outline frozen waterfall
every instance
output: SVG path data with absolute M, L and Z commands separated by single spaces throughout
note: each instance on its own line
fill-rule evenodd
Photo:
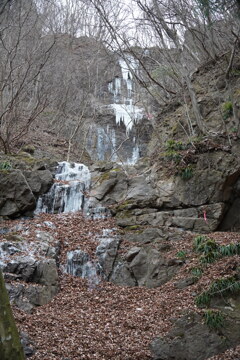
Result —
M 125 59 L 121 58 L 119 60 L 119 64 L 121 68 L 122 78 L 116 77 L 113 81 L 108 84 L 108 88 L 109 92 L 113 94 L 113 102 L 110 106 L 114 111 L 116 119 L 116 123 L 119 124 L 122 122 L 124 123 L 127 134 L 131 130 L 135 122 L 137 122 L 143 118 L 143 109 L 137 107 L 134 103 L 134 85 L 133 72 L 137 73 L 139 65 L 138 60 L 129 54 L 125 56 Z
M 56 213 L 78 211 L 83 209 L 84 205 L 85 191 L 88 191 L 90 187 L 91 175 L 88 167 L 82 164 L 78 163 L 69 163 L 65 161 L 59 163 L 56 173 L 55 178 L 55 182 L 49 191 L 49 192 L 41 196 L 38 200 L 37 206 L 35 212 L 36 214 L 41 212 L 50 213 Z

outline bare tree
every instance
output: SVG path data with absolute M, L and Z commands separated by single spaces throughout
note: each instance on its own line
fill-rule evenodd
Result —
M 191 101 L 191 105 L 194 119 L 190 119 L 188 114 L 188 119 L 191 123 L 190 128 L 193 132 L 193 123 L 197 124 L 197 132 L 204 134 L 209 132 L 200 112 L 196 94 L 191 79 L 192 73 L 200 66 L 210 60 L 216 61 L 223 53 L 231 52 L 230 60 L 226 67 L 226 78 L 230 72 L 237 45 L 239 41 L 239 19 L 233 13 L 234 6 L 238 8 L 238 1 L 231 1 L 231 6 L 224 1 L 221 2 L 223 6 L 217 6 L 217 2 L 212 0 L 207 1 L 195 0 L 191 2 L 184 0 L 133 0 L 129 8 L 129 15 L 124 23 L 125 29 L 116 30 L 114 24 L 108 14 L 110 7 L 112 15 L 116 6 L 109 0 L 102 1 L 96 0 L 89 0 L 95 7 L 103 21 L 111 36 L 111 47 L 117 49 L 127 62 L 126 54 L 131 53 L 139 62 L 141 70 L 134 74 L 135 78 L 160 104 L 179 93 L 185 94 L 182 101 L 186 98 L 186 89 Z M 115 10 L 115 16 L 123 16 Z M 212 2 L 208 7 L 200 6 Z
M 19 140 L 23 136 L 27 133 L 30 126 L 48 104 L 48 99 L 47 95 L 43 90 L 43 85 L 44 79 L 42 78 L 43 70 L 47 63 L 54 44 L 53 40 L 47 47 L 42 40 L 41 26 L 36 8 L 34 4 L 31 0 L 9 1 L 4 8 L 0 17 L 0 49 L 1 53 L 0 64 L 0 77 L 1 81 L 0 94 L 0 139 L 1 143 L 0 147 L 7 153 Z

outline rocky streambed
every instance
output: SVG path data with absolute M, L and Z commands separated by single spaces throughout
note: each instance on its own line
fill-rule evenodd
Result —
M 221 341 L 223 336 L 228 336 L 228 341 L 235 345 L 238 340 L 238 321 L 233 302 L 231 312 L 234 316 L 234 328 L 231 320 L 224 330 L 214 332 L 204 322 L 204 310 L 197 307 L 195 302 L 197 294 L 218 278 L 232 276 L 236 271 L 236 264 L 240 261 L 238 256 L 221 259 L 207 267 L 199 279 L 194 278 L 191 270 L 199 266 L 198 259 L 193 249 L 193 235 L 189 233 L 179 239 L 169 239 L 160 252 L 170 268 L 177 265 L 177 270 L 165 284 L 154 288 L 133 284 L 116 285 L 99 272 L 99 281 L 94 282 L 91 276 L 84 278 L 67 274 L 68 254 L 77 249 L 88 256 L 86 260 L 96 264 L 99 260 L 96 249 L 99 245 L 99 237 L 110 233 L 106 229 L 115 229 L 110 236 L 118 238 L 117 256 L 115 261 L 129 261 L 138 247 L 143 252 L 150 253 L 154 250 L 152 260 L 156 259 L 155 251 L 159 251 L 159 243 L 137 243 L 127 239 L 129 235 L 118 229 L 112 219 L 96 220 L 86 219 L 80 212 L 72 214 L 41 214 L 32 220 L 18 221 L 7 221 L 3 223 L 5 231 L 13 229 L 1 235 L 1 249 L 8 247 L 8 264 L 6 268 L 5 276 L 18 325 L 23 334 L 27 334 L 31 341 L 27 343 L 26 348 L 32 359 L 140 359 L 169 359 L 170 354 L 175 359 L 202 359 L 207 358 L 226 349 L 226 342 Z M 219 233 L 213 234 L 218 243 L 226 243 L 230 241 L 240 242 L 239 234 L 231 233 L 224 237 Z M 112 253 L 112 249 L 105 259 L 105 265 L 109 265 Z M 216 359 L 229 359 L 225 353 Z M 179 256 L 179 249 L 185 253 L 185 258 Z M 84 265 L 78 256 L 77 266 Z M 224 310 L 225 305 L 212 304 Z M 34 256 L 35 261 L 24 261 Z M 20 250 L 14 253 L 13 245 Z M 146 275 L 143 261 L 142 272 Z M 196 357 L 192 357 L 195 352 L 199 349 Z
M 18 170 L 23 174 L 25 187 L 36 205 L 36 194 L 40 195 L 40 204 L 34 218 L 2 220 L 0 239 L 0 259 L 15 316 L 22 333 L 26 354 L 34 359 L 156 359 L 197 360 L 209 358 L 230 348 L 227 352 L 213 359 L 236 359 L 240 351 L 231 349 L 240 342 L 239 289 L 239 250 L 240 236 L 236 233 L 211 232 L 219 227 L 229 207 L 234 206 L 233 195 L 238 193 L 238 171 L 234 157 L 224 153 L 224 161 L 230 166 L 227 174 L 222 163 L 221 154 L 212 153 L 212 161 L 219 157 L 217 168 L 209 178 L 209 170 L 196 170 L 194 177 L 187 182 L 175 176 L 169 177 L 143 161 L 132 167 L 122 167 L 116 163 L 96 163 L 91 169 L 91 187 L 88 172 L 84 166 L 62 163 L 72 175 L 60 176 L 46 194 L 52 182 L 51 172 L 45 168 L 36 169 L 36 175 L 48 174 L 48 184 L 44 193 L 33 191 L 37 184 L 44 184 L 43 176 L 36 176 L 33 183 L 31 174 Z M 33 203 L 29 207 L 22 201 L 16 201 L 12 194 L 18 189 L 21 199 L 26 199 L 18 184 L 14 191 L 4 197 L 6 211 L 13 217 L 33 208 Z M 71 182 L 80 195 L 76 203 L 70 187 Z M 209 183 L 203 185 L 196 183 L 199 174 Z M 12 171 L 1 174 L 6 179 L 12 176 Z M 206 296 L 210 297 L 204 304 L 200 300 Z M 50 206 L 46 207 L 43 200 L 45 196 Z M 57 189 L 57 202 L 55 197 L 53 189 Z M 204 160 L 200 154 L 199 164 Z M 202 261 L 209 256 L 211 261 Z

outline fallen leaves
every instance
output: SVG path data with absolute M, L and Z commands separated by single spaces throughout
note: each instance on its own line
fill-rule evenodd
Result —
M 15 307 L 14 312 L 20 329 L 28 333 L 37 349 L 31 360 L 60 360 L 64 359 L 79 360 L 86 359 L 111 360 L 147 360 L 152 358 L 149 349 L 149 345 L 156 336 L 162 336 L 168 332 L 172 325 L 172 320 L 179 317 L 187 310 L 201 311 L 194 303 L 195 296 L 209 285 L 215 279 L 229 275 L 234 271 L 233 263 L 239 262 L 239 257 L 224 258 L 215 263 L 206 266 L 202 276 L 197 283 L 183 289 L 177 289 L 175 283 L 190 276 L 192 268 L 198 266 L 198 259 L 192 248 L 193 235 L 188 234 L 179 241 L 169 240 L 171 249 L 163 254 L 170 259 L 174 257 L 179 250 L 184 250 L 187 255 L 186 261 L 174 278 L 163 286 L 155 289 L 149 289 L 142 287 L 124 287 L 105 282 L 100 283 L 95 289 L 90 289 L 88 281 L 60 272 L 60 285 L 58 294 L 46 305 L 36 308 L 33 314 L 24 314 Z M 27 231 L 25 237 L 32 241 L 35 235 L 35 229 L 50 232 L 61 245 L 60 265 L 66 264 L 66 253 L 77 248 L 87 252 L 93 257 L 98 243 L 97 238 L 105 228 L 111 229 L 116 227 L 112 219 L 94 221 L 85 219 L 81 213 L 55 215 L 43 214 L 34 219 L 24 221 L 21 227 Z M 225 243 L 239 241 L 240 235 L 227 233 L 216 233 L 209 236 L 214 236 L 218 242 Z M 221 355 L 215 356 L 210 360 L 230 360 L 239 358 L 240 346 L 235 349 L 231 349 Z M 120 254 L 136 244 L 128 244 L 125 239 L 121 244 Z M 8 222 L 5 226 L 16 226 L 18 222 Z M 54 226 L 48 226 L 52 222 Z

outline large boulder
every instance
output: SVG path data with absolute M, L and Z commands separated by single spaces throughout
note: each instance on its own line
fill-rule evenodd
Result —
M 48 170 L 35 170 L 33 171 L 25 171 L 24 174 L 25 177 L 27 182 L 33 193 L 33 194 L 38 196 L 43 194 L 47 192 L 50 188 L 53 183 L 53 178 L 52 173 Z
M 150 288 L 154 288 L 160 286 L 170 280 L 176 273 L 182 263 L 182 261 L 175 259 L 171 261 L 165 259 L 158 250 L 151 247 L 146 246 L 141 248 L 133 248 L 127 253 L 126 258 L 129 268 L 133 275 L 136 281 L 139 286 L 145 286 Z
M 117 254 L 119 245 L 119 239 L 117 238 L 108 237 L 104 237 L 99 239 L 100 244 L 97 247 L 96 251 L 96 255 L 98 259 L 98 263 L 100 266 L 101 271 L 101 275 L 107 280 L 108 280 L 113 270 L 113 269 Z
M 234 317 L 225 318 L 224 325 L 221 329 L 214 330 L 204 323 L 202 316 L 193 312 L 192 312 L 183 316 L 179 319 L 175 321 L 173 328 L 165 337 L 158 337 L 154 339 L 150 346 L 154 360 L 203 360 L 224 351 L 229 347 L 236 345 L 240 340 L 240 323 L 234 319 Z
M 28 211 L 34 210 L 36 203 L 36 199 L 32 191 L 23 174 L 20 170 L 0 170 L 0 216 L 6 216 L 15 217 Z
M 30 214 L 35 209 L 36 205 L 36 200 L 39 195 L 44 193 L 48 191 L 53 182 L 53 177 L 50 171 L 45 169 L 46 170 L 23 171 L 19 169 L 0 170 L 0 216 L 18 217 L 18 216 L 26 214 Z
M 31 216 L 36 206 L 37 198 L 48 191 L 53 182 L 53 176 L 57 163 L 52 159 L 39 159 L 31 155 L 27 152 L 22 152 L 12 155 L 0 155 L 0 216 L 7 216 L 11 218 L 15 218 L 24 215 Z M 27 148 L 31 153 L 35 150 L 31 146 Z

